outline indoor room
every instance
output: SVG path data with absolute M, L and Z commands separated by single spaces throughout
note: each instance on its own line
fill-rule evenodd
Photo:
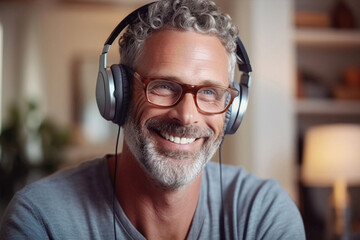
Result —
M 221 153 L 221 163 L 243 167 L 246 171 L 263 179 L 275 179 L 289 195 L 299 209 L 304 222 L 307 239 L 360 239 L 360 139 L 360 0 L 215 0 L 222 10 L 230 15 L 239 30 L 238 34 L 248 53 L 252 68 L 247 111 L 239 129 L 235 134 L 226 134 Z M 0 218 L 13 195 L 24 186 L 61 169 L 75 166 L 83 162 L 115 153 L 117 133 L 117 126 L 101 117 L 96 101 L 95 91 L 99 68 L 99 59 L 108 36 L 121 20 L 135 9 L 153 1 L 139 0 L 0 0 L 0 200 Z M 107 58 L 107 65 L 120 63 L 118 38 L 110 48 Z M 239 82 L 241 73 L 236 69 L 234 81 Z M 123 132 L 118 143 L 120 153 L 123 140 Z M 212 160 L 217 163 L 220 157 L 217 152 Z

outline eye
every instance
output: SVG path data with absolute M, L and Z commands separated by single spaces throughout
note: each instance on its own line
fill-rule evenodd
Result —
M 202 94 L 207 95 L 213 95 L 217 93 L 213 90 L 211 89 L 204 89 L 203 91 L 202 89 Z
M 147 88 L 148 93 L 160 96 L 167 96 L 177 94 L 181 88 L 175 83 L 170 81 L 160 80 L 152 80 L 154 81 L 150 82 Z
M 199 100 L 208 101 L 216 101 L 222 98 L 224 91 L 223 89 L 215 87 L 208 87 L 204 88 L 201 88 L 198 92 L 197 97 L 198 95 Z

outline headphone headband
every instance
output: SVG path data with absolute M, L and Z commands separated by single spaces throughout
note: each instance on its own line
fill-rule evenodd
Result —
M 236 39 L 236 55 L 238 63 L 239 70 L 243 72 L 248 73 L 252 72 L 252 67 L 251 69 L 250 61 L 244 46 L 242 42 L 238 36 Z
M 137 18 L 139 13 L 142 13 L 146 11 L 150 5 L 151 5 L 156 2 L 152 2 L 138 8 L 125 17 L 115 28 L 110 35 L 106 41 L 104 45 L 111 45 L 113 42 L 123 30 Z

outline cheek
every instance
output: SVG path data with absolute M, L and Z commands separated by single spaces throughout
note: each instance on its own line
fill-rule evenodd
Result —
M 210 116 L 208 119 L 207 124 L 210 128 L 214 130 L 216 136 L 220 135 L 224 131 L 225 115 L 226 114 L 220 114 L 222 115 L 218 115 Z
M 144 92 L 143 88 L 137 84 L 134 84 L 132 93 L 131 112 L 132 116 L 137 124 L 141 123 L 142 121 L 142 119 L 146 111 L 148 105 Z
M 144 126 L 146 121 L 151 118 L 155 116 L 162 115 L 164 115 L 164 110 L 155 108 L 149 104 L 146 98 L 142 85 L 140 86 L 135 85 L 132 94 L 131 113 L 133 119 L 136 123 L 136 124 L 141 126 L 142 127 Z

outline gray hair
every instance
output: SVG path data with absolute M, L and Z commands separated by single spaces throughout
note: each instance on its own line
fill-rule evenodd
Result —
M 195 31 L 204 34 L 212 35 L 218 37 L 228 53 L 229 57 L 229 82 L 233 80 L 236 57 L 236 45 L 235 41 L 237 36 L 238 30 L 232 23 L 229 15 L 222 13 L 212 0 L 161 0 L 149 6 L 147 13 L 139 13 L 139 17 L 130 25 L 119 41 L 120 49 L 121 63 L 129 67 L 134 68 L 142 52 L 143 46 L 146 39 L 150 37 L 152 33 L 164 29 L 175 29 L 181 31 Z

